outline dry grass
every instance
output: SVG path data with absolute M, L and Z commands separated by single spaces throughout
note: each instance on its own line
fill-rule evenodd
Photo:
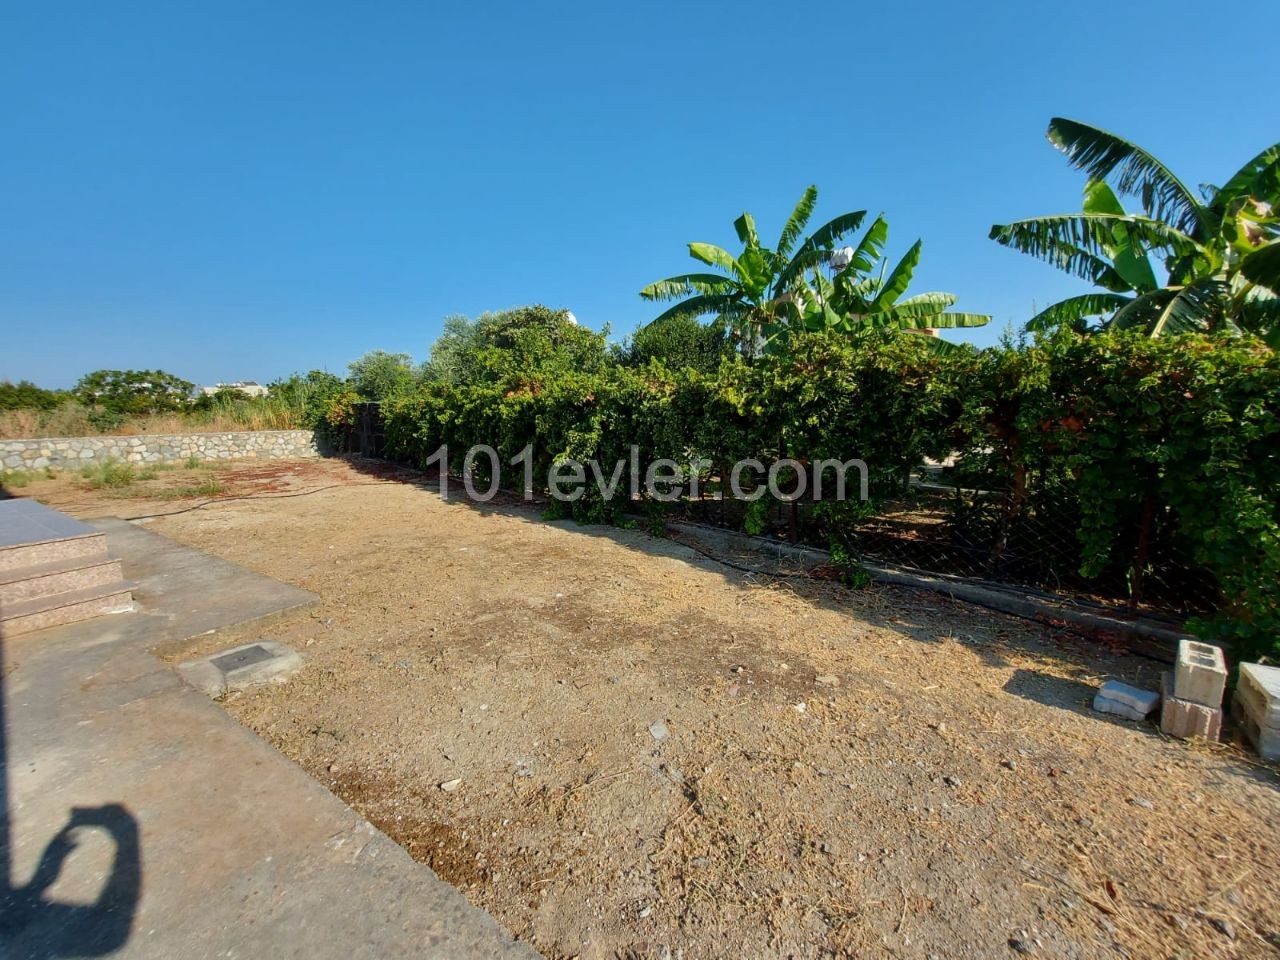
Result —
M 107 423 L 90 408 L 80 403 L 67 402 L 52 410 L 21 409 L 0 411 L 0 439 L 23 439 L 106 435 L 177 434 L 296 429 L 302 425 L 302 405 L 267 398 L 217 401 L 210 409 L 140 415 L 129 417 L 117 423 Z

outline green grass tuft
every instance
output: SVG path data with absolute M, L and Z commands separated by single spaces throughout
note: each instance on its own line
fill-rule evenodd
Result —
M 96 463 L 85 466 L 81 471 L 82 476 L 92 488 L 98 489 L 105 488 L 120 488 L 129 486 L 139 477 L 132 464 L 120 462 L 112 457 L 100 463 Z

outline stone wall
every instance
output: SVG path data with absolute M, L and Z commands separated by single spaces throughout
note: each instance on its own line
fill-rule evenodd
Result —
M 165 435 L 107 436 L 0 440 L 0 465 L 7 469 L 25 469 L 30 470 L 75 468 L 109 460 L 133 463 L 180 463 L 193 456 L 201 461 L 248 459 L 277 459 L 312 458 L 320 455 L 313 433 L 308 430 L 256 431 Z

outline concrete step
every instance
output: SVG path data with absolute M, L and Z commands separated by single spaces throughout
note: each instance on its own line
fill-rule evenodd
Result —
M 72 560 L 88 561 L 107 559 L 107 546 L 105 534 L 96 532 L 77 536 L 59 539 L 14 544 L 0 547 L 0 573 L 6 573 L 24 568 Z
M 87 558 L 79 557 L 10 570 L 0 570 L 0 610 L 6 605 L 91 587 L 104 586 L 119 583 L 123 580 L 120 561 L 113 558 Z
M 125 612 L 134 609 L 131 591 L 133 585 L 123 580 L 104 586 L 97 586 L 6 604 L 0 611 L 0 637 L 6 638 L 111 613 Z

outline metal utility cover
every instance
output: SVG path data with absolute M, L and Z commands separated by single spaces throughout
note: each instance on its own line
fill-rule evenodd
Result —
M 222 655 L 211 660 L 213 665 L 226 674 L 242 668 L 273 659 L 274 655 L 260 645 L 253 645 L 235 652 Z

